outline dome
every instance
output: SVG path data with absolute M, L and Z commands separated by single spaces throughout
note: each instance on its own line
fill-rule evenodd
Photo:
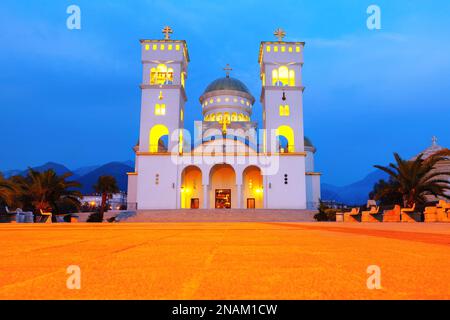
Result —
M 314 147 L 311 140 L 307 137 L 305 135 L 304 140 L 304 146 L 307 147 Z
M 225 78 L 220 78 L 215 80 L 208 85 L 203 94 L 203 95 L 210 92 L 222 90 L 229 90 L 238 91 L 251 95 L 250 91 L 244 83 L 237 79 L 229 77 L 223 77 Z

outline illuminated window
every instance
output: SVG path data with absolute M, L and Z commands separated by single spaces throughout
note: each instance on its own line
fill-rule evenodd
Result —
M 293 70 L 289 70 L 289 86 L 295 86 L 295 71 Z
M 166 114 L 166 105 L 164 104 L 156 104 L 155 107 L 154 114 L 158 116 L 162 116 Z
M 237 113 L 232 113 L 231 117 L 231 121 L 234 122 L 238 120 Z
M 171 51 L 172 51 L 173 47 L 173 45 L 171 44 L 168 45 L 168 50 Z
M 290 46 L 289 48 L 288 46 L 288 50 L 291 54 L 293 52 L 293 48 Z
M 204 105 L 207 106 L 208 105 L 208 101 L 206 101 Z
M 183 153 L 183 130 L 179 130 L 179 152 L 180 154 Z
M 225 102 L 229 102 L 230 99 L 227 97 L 226 99 L 225 97 Z
M 184 88 L 185 86 L 185 74 L 183 71 L 181 74 L 181 83 Z
M 209 117 L 210 121 L 215 121 L 215 114 L 210 114 L 210 119 Z
M 180 50 L 180 46 L 178 43 L 176 46 L 176 51 L 179 51 Z
M 277 69 L 272 70 L 272 85 L 277 86 L 295 86 L 295 72 L 294 70 L 290 70 L 285 66 L 281 66 Z
M 158 99 L 161 100 L 163 99 L 163 94 L 161 90 L 159 93 Z
M 300 47 L 298 46 L 296 46 L 296 52 L 299 53 L 300 51 Z
M 165 45 L 163 44 L 160 45 L 160 50 L 163 50 L 161 51 L 165 50 Z
M 247 100 L 246 105 L 249 106 L 250 106 L 250 104 Z
M 239 101 L 237 100 L 239 99 L 235 98 L 234 97 L 233 102 L 237 103 Z
M 290 110 L 289 105 L 280 105 L 279 108 L 279 115 L 282 116 L 289 116 L 290 114 Z
M 217 98 L 217 101 L 218 103 L 221 102 L 221 98 Z
M 244 115 L 243 114 L 239 114 L 238 117 L 238 121 L 244 121 Z
M 172 68 L 167 68 L 167 66 L 163 64 L 159 64 L 156 68 L 151 68 L 150 80 L 150 84 L 154 85 L 163 84 L 172 84 L 173 80 L 174 72 Z
M 269 52 L 271 51 L 271 47 L 270 46 L 266 46 L 266 51 Z
M 184 113 L 183 109 L 181 109 L 180 114 L 180 120 L 183 121 L 184 119 Z
M 153 44 L 152 46 L 152 50 L 155 51 L 157 50 L 157 44 Z
M 241 98 L 240 102 L 242 105 L 246 102 L 242 99 Z
M 150 45 L 148 44 L 145 45 L 145 49 L 147 52 L 150 48 Z
M 265 74 L 264 72 L 261 76 L 262 82 L 262 86 L 265 86 L 266 83 Z
M 281 52 L 285 52 L 285 46 L 281 46 Z
M 216 121 L 221 122 L 223 118 L 222 113 L 217 113 L 216 116 Z
M 278 46 L 274 46 L 274 52 L 278 52 Z
M 212 99 L 210 99 L 209 102 L 212 103 L 215 101 Z
M 224 122 L 226 123 L 230 123 L 230 114 L 227 112 L 225 112 L 223 118 Z

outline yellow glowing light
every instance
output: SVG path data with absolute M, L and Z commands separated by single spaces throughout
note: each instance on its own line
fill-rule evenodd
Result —
M 300 47 L 298 46 L 297 45 L 296 50 L 297 53 L 300 52 Z
M 155 44 L 153 44 L 152 49 L 154 51 L 158 50 L 157 49 L 157 45 Z
M 176 46 L 176 51 L 179 51 L 180 50 L 180 46 L 178 43 Z
M 147 52 L 150 48 L 150 45 L 148 44 L 145 45 L 145 49 Z
M 291 47 L 289 47 L 288 50 L 291 54 L 293 52 L 293 48 Z
M 285 46 L 281 46 L 281 52 L 285 52 Z
M 173 48 L 173 45 L 171 44 L 168 45 L 168 49 L 170 52 Z
M 266 49 L 267 52 L 270 52 L 271 51 L 271 47 L 269 46 L 267 46 Z

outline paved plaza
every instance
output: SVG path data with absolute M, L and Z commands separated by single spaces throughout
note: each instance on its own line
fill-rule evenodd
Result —
M 450 299 L 450 224 L 363 224 L 284 222 L 235 222 L 129 223 L 28 225 L 24 224 L 0 224 L 2 243 L 0 249 L 0 299 Z M 69 290 L 65 284 L 69 276 L 66 272 L 69 265 L 78 265 L 81 270 L 81 290 Z M 381 290 L 368 290 L 367 285 L 367 268 L 370 264 L 381 268 Z

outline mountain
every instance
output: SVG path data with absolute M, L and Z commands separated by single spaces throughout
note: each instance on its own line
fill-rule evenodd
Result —
M 116 178 L 120 191 L 127 191 L 127 172 L 134 172 L 134 167 L 133 167 L 121 162 L 112 162 L 107 164 L 103 165 L 81 177 L 77 180 L 82 184 L 81 192 L 84 194 L 89 194 L 94 192 L 93 186 L 97 181 L 100 176 L 109 175 L 113 176 Z
M 76 169 L 72 172 L 78 176 L 82 176 L 87 174 L 99 168 L 101 166 L 99 165 L 94 165 L 90 166 L 87 166 Z
M 366 203 L 368 199 L 369 194 L 373 189 L 374 184 L 378 182 L 379 180 L 388 178 L 387 174 L 382 171 L 378 170 L 369 174 L 361 180 L 351 184 L 344 186 L 336 186 L 329 184 L 323 183 L 321 186 L 321 196 L 323 200 L 333 200 L 337 202 L 346 204 L 351 205 L 361 205 Z
M 72 171 L 63 165 L 56 163 L 52 162 L 48 162 L 43 165 L 35 167 L 33 167 L 33 170 L 40 172 L 42 172 L 52 169 L 56 172 L 57 175 L 61 175 Z M 21 171 L 20 175 L 26 175 L 28 171 L 28 169 Z

